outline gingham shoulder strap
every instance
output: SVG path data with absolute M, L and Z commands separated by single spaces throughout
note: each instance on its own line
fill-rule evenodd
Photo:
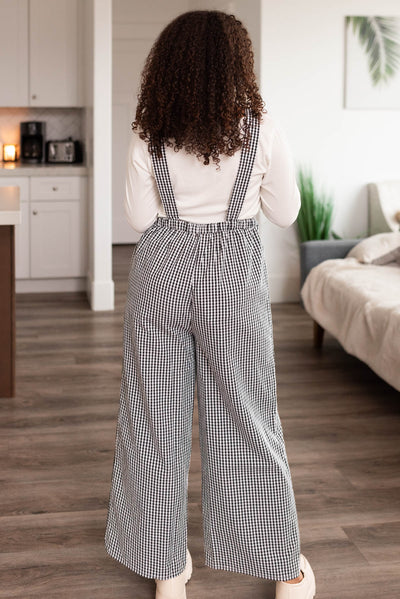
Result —
M 152 152 L 151 156 L 157 185 L 161 200 L 167 217 L 173 219 L 179 219 L 176 203 L 170 177 L 168 165 L 166 158 L 165 147 L 163 142 L 161 145 L 161 158 L 158 158 L 156 154 Z
M 250 136 L 249 147 L 245 148 L 242 146 L 238 171 L 236 177 L 229 203 L 227 215 L 227 220 L 236 220 L 240 213 L 247 190 L 253 166 L 258 143 L 259 133 L 259 123 L 257 118 L 248 108 L 247 113 L 250 126 Z M 161 200 L 167 217 L 173 219 L 179 219 L 175 198 L 169 172 L 164 143 L 161 143 L 161 158 L 158 158 L 155 153 L 151 153 L 155 177 Z
M 235 220 L 239 217 L 247 190 L 253 166 L 258 145 L 259 133 L 260 124 L 256 116 L 252 113 L 250 109 L 247 109 L 247 117 L 250 127 L 250 134 L 249 145 L 246 149 L 242 146 L 241 150 L 239 166 L 235 182 L 233 188 L 228 208 L 227 216 L 227 220 Z

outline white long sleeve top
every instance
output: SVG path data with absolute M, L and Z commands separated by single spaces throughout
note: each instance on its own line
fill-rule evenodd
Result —
M 280 227 L 287 228 L 296 220 L 300 207 L 300 194 L 297 184 L 293 157 L 285 134 L 268 113 L 262 115 L 258 145 L 253 168 L 244 202 L 238 218 L 243 219 L 255 217 L 260 209 L 269 220 Z M 189 154 L 183 149 L 177 152 L 171 147 L 166 146 L 166 155 L 179 218 L 198 223 L 207 223 L 225 221 L 230 197 L 238 169 L 240 157 L 240 147 L 233 156 L 220 155 L 220 171 L 213 162 L 205 166 L 196 156 Z M 136 132 L 132 131 L 127 158 L 126 179 L 126 191 L 124 205 L 126 217 L 135 231 L 142 233 L 154 222 L 158 215 L 166 217 L 157 187 L 151 158 L 146 142 L 142 140 Z

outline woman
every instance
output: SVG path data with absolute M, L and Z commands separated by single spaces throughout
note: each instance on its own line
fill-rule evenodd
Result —
M 145 64 L 128 158 L 125 209 L 132 227 L 143 234 L 132 257 L 124 322 L 124 351 L 115 454 L 105 540 L 107 553 L 138 574 L 156 580 L 156 599 L 186 599 L 186 583 L 192 572 L 192 561 L 187 546 L 187 493 L 191 448 L 194 388 L 197 380 L 202 477 L 202 504 L 206 566 L 276 580 L 277 599 L 311 599 L 315 593 L 315 579 L 309 563 L 300 552 L 299 530 L 293 488 L 277 406 L 273 338 L 267 274 L 256 216 L 259 209 L 273 222 L 284 228 L 295 222 L 300 204 L 293 163 L 285 138 L 263 107 L 253 70 L 253 51 L 246 29 L 234 16 L 217 11 L 191 11 L 177 17 L 164 29 L 153 46 Z

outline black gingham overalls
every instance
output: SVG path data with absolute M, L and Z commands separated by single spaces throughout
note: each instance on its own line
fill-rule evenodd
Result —
M 194 391 L 197 377 L 197 388 L 202 475 L 202 504 L 205 562 L 209 567 L 275 580 L 286 580 L 299 576 L 300 539 L 293 487 L 277 405 L 273 337 L 267 271 L 257 220 L 253 218 L 238 220 L 250 177 L 258 144 L 259 121 L 248 111 L 251 128 L 250 147 L 242 147 L 239 168 L 230 201 L 226 221 L 200 224 L 179 219 L 163 145 L 161 160 L 152 154 L 154 172 L 166 217 L 159 216 L 143 234 L 132 257 L 124 322 L 123 364 L 115 452 L 105 538 L 106 551 L 114 558 L 141 576 L 156 579 L 167 579 L 179 575 L 185 568 L 187 540 L 187 487 L 191 452 Z

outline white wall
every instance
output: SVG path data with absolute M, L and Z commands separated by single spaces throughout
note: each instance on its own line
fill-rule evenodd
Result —
M 258 78 L 260 74 L 260 54 L 261 32 L 260 24 L 261 12 L 261 5 L 260 0 L 189 0 L 189 6 L 188 10 L 220 10 L 231 14 L 235 14 L 238 19 L 242 21 L 248 32 L 253 44 L 254 51 L 255 71 Z
M 131 133 L 131 124 L 135 116 L 141 72 L 146 58 L 154 41 L 163 28 L 174 18 L 188 9 L 188 0 L 170 0 L 166 2 L 159 0 L 148 0 L 144 3 L 140 0 L 113 0 L 113 133 L 112 152 L 113 186 L 112 190 L 113 200 L 113 231 L 112 238 L 114 243 L 135 243 L 140 239 L 141 235 L 133 230 L 126 218 L 123 203 L 125 191 L 126 159 Z
M 366 184 L 371 181 L 399 177 L 400 110 L 348 110 L 343 107 L 344 87 L 345 15 L 379 15 L 394 16 L 400 14 L 400 3 L 396 0 L 338 0 L 330 3 L 319 0 L 286 0 L 282 2 L 261 0 L 261 91 L 269 111 L 285 130 L 297 165 L 304 163 L 312 168 L 317 183 L 333 194 L 335 205 L 333 228 L 339 234 L 346 237 L 361 235 L 367 233 L 367 201 Z M 297 300 L 299 296 L 298 244 L 294 226 L 284 232 L 262 218 L 262 232 L 270 274 L 271 296 L 273 301 Z

